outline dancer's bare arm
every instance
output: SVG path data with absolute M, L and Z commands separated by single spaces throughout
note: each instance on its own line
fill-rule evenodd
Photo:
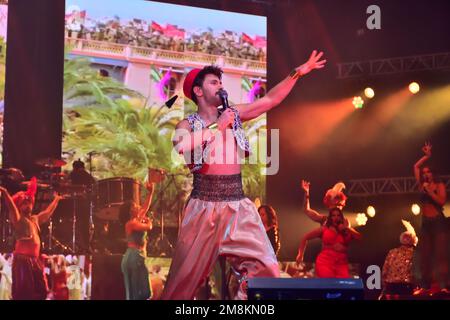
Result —
M 323 226 L 319 228 L 314 230 L 306 234 L 302 239 L 299 247 L 298 252 L 296 259 L 297 264 L 299 264 L 303 262 L 304 254 L 306 247 L 308 241 L 313 239 L 315 238 L 319 238 L 322 236 L 323 230 Z
M 445 185 L 442 183 L 438 183 L 437 186 L 437 193 L 433 191 L 428 183 L 424 183 L 423 186 L 424 191 L 438 204 L 441 206 L 444 206 L 446 202 L 446 192 Z
M 423 153 L 424 151 L 424 156 L 421 157 L 414 165 L 414 175 L 416 179 L 416 181 L 420 183 L 420 169 L 421 167 L 431 156 L 432 145 L 428 142 L 426 142 L 422 149 Z
M 0 193 L 4 195 L 5 197 L 5 203 L 8 210 L 10 222 L 14 225 L 18 222 L 20 218 L 20 214 L 19 211 L 14 202 L 11 196 L 7 190 L 3 187 L 0 186 Z
M 310 199 L 310 182 L 303 180 L 302 179 L 301 186 L 302 190 L 303 188 L 304 194 L 303 211 L 310 219 L 321 224 L 325 222 L 326 218 L 326 216 L 317 212 L 317 211 L 311 209 L 310 204 L 309 197 Z
M 148 192 L 146 198 L 146 199 L 139 213 L 139 217 L 144 217 L 147 213 L 151 205 L 152 199 L 153 197 L 155 184 L 151 182 L 149 182 L 146 184 L 146 188 Z
M 55 210 L 59 202 L 62 198 L 61 196 L 55 193 L 54 195 L 54 199 L 53 200 L 47 208 L 39 213 L 37 216 L 38 222 L 39 225 L 46 222 L 51 217 Z

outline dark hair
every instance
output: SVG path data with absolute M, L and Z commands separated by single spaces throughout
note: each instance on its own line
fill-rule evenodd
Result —
M 425 182 L 423 178 L 423 170 L 424 168 L 428 168 L 432 174 L 433 178 L 433 180 L 435 183 L 439 183 L 442 182 L 440 178 L 435 172 L 434 167 L 430 165 L 423 165 L 420 169 L 420 183 L 423 184 Z
M 193 85 L 192 83 L 191 94 L 192 99 L 197 105 L 198 101 L 197 98 L 194 92 L 194 87 L 202 87 L 203 84 L 205 79 L 206 75 L 211 74 L 215 75 L 216 76 L 220 79 L 222 78 L 223 71 L 220 67 L 212 65 L 211 66 L 207 66 L 202 69 L 197 75 L 194 80 Z
M 332 214 L 334 211 L 338 211 L 341 219 L 343 224 L 344 222 L 344 218 L 342 210 L 337 207 L 334 207 L 329 210 L 329 213 L 327 218 L 325 224 L 326 227 L 330 227 L 332 224 Z
M 269 227 L 276 226 L 274 227 L 278 227 L 278 223 L 277 216 L 276 212 L 272 206 L 268 205 L 261 205 L 258 209 L 258 213 L 260 213 L 260 210 L 263 209 L 265 210 L 267 218 L 268 218 L 268 223 Z
M 85 166 L 84 162 L 79 159 L 75 161 L 74 161 L 72 165 L 73 167 L 73 169 L 84 169 L 85 167 Z

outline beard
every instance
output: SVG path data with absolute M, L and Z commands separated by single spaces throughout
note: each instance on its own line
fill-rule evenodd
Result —
M 216 93 L 214 96 L 209 96 L 207 99 L 207 103 L 211 105 L 212 105 L 217 108 L 218 107 L 223 104 L 220 98 Z

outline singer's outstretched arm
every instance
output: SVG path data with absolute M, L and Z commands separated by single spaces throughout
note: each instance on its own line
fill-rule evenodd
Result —
M 273 108 L 282 102 L 290 92 L 299 78 L 307 74 L 314 69 L 320 69 L 324 67 L 326 60 L 318 60 L 323 56 L 323 52 L 318 53 L 314 49 L 308 61 L 295 69 L 295 73 L 293 72 L 273 88 L 262 98 L 248 104 L 237 105 L 236 108 L 239 111 L 240 117 L 243 121 L 250 120 L 257 117 Z

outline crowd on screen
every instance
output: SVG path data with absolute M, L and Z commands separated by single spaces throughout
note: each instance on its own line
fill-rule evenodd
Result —
M 251 60 L 262 61 L 266 61 L 266 38 L 261 36 L 256 36 L 252 37 L 244 33 L 239 33 L 232 31 L 217 32 L 211 29 L 199 31 L 188 31 L 177 26 L 169 24 L 164 26 L 155 22 L 149 23 L 139 19 L 134 19 L 126 22 L 121 20 L 117 17 L 109 19 L 94 20 L 86 17 L 85 13 L 77 15 L 78 19 L 71 18 L 71 16 L 66 16 L 66 36 L 74 38 L 109 42 L 140 47 L 146 47 L 180 52 L 187 51 L 199 52 L 209 54 Z

